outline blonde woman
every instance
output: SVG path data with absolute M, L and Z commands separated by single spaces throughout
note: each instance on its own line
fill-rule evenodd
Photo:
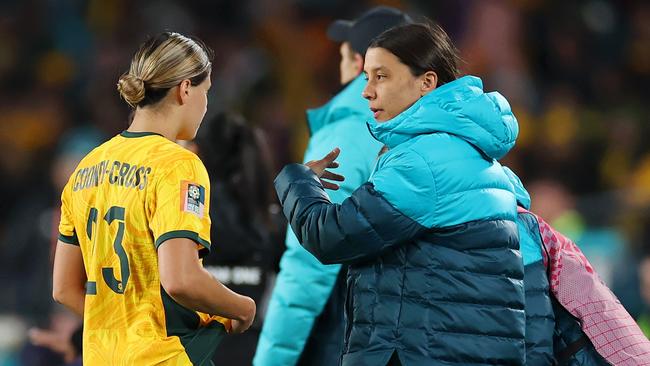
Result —
M 232 292 L 202 268 L 201 257 L 210 249 L 209 178 L 203 164 L 196 155 L 177 145 L 174 141 L 193 139 L 206 111 L 211 69 L 210 52 L 200 41 L 175 33 L 166 32 L 145 42 L 134 56 L 129 71 L 120 77 L 117 87 L 122 97 L 134 110 L 133 122 L 128 129 L 95 149 L 84 158 L 70 178 L 62 194 L 61 219 L 54 266 L 53 298 L 84 317 L 83 359 L 84 365 L 173 365 L 208 364 L 215 347 L 226 331 L 237 333 L 245 331 L 253 321 L 256 307 L 253 299 Z

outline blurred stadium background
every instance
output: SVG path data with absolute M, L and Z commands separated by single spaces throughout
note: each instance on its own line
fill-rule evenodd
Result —
M 265 133 L 272 149 L 274 173 L 285 163 L 300 160 L 308 137 L 304 115 L 305 108 L 319 106 L 338 89 L 338 45 L 326 40 L 325 29 L 334 18 L 352 18 L 371 5 L 386 4 L 441 22 L 459 48 L 465 61 L 464 72 L 482 77 L 487 90 L 498 90 L 510 100 L 522 130 L 515 149 L 504 161 L 520 175 L 533 196 L 533 210 L 576 241 L 634 318 L 643 319 L 650 310 L 650 269 L 640 270 L 650 254 L 650 116 L 648 87 L 650 72 L 650 3 L 639 0 L 444 0 L 378 1 L 304 0 L 179 1 L 165 0 L 135 1 L 118 0 L 4 0 L 0 2 L 0 350 L 0 365 L 18 365 L 25 360 L 28 329 L 34 326 L 67 330 L 75 325 L 51 299 L 51 256 L 55 238 L 60 190 L 79 158 L 93 147 L 127 127 L 129 110 L 116 91 L 117 78 L 127 69 L 134 49 L 148 36 L 167 29 L 198 36 L 216 51 L 207 119 L 221 112 L 237 112 Z

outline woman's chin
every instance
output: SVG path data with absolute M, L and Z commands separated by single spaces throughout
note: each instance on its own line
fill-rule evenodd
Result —
M 382 114 L 374 118 L 378 123 L 382 123 L 386 122 L 392 118 L 393 117 L 387 116 L 384 114 L 386 113 L 382 113 Z

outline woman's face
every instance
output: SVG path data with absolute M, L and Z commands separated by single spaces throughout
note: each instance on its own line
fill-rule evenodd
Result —
M 385 48 L 368 48 L 365 56 L 364 73 L 367 79 L 367 84 L 362 93 L 363 97 L 369 100 L 370 108 L 374 114 L 374 118 L 379 122 L 384 122 L 393 118 L 414 104 L 423 94 L 423 87 L 422 78 L 413 76 L 408 66 L 402 63 L 396 56 Z
M 186 122 L 185 122 L 182 130 L 177 138 L 183 140 L 191 140 L 195 137 L 198 130 L 207 110 L 207 106 L 208 102 L 207 95 L 211 85 L 210 74 L 205 80 L 198 85 L 194 86 L 189 86 L 187 89 L 188 93 L 185 102 L 187 103 Z

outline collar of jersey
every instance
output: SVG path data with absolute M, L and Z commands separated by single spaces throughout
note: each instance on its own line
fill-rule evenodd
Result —
M 128 138 L 135 138 L 140 137 L 153 135 L 162 136 L 161 134 L 152 132 L 136 132 L 126 131 L 126 130 L 122 132 L 121 131 L 120 136 Z

